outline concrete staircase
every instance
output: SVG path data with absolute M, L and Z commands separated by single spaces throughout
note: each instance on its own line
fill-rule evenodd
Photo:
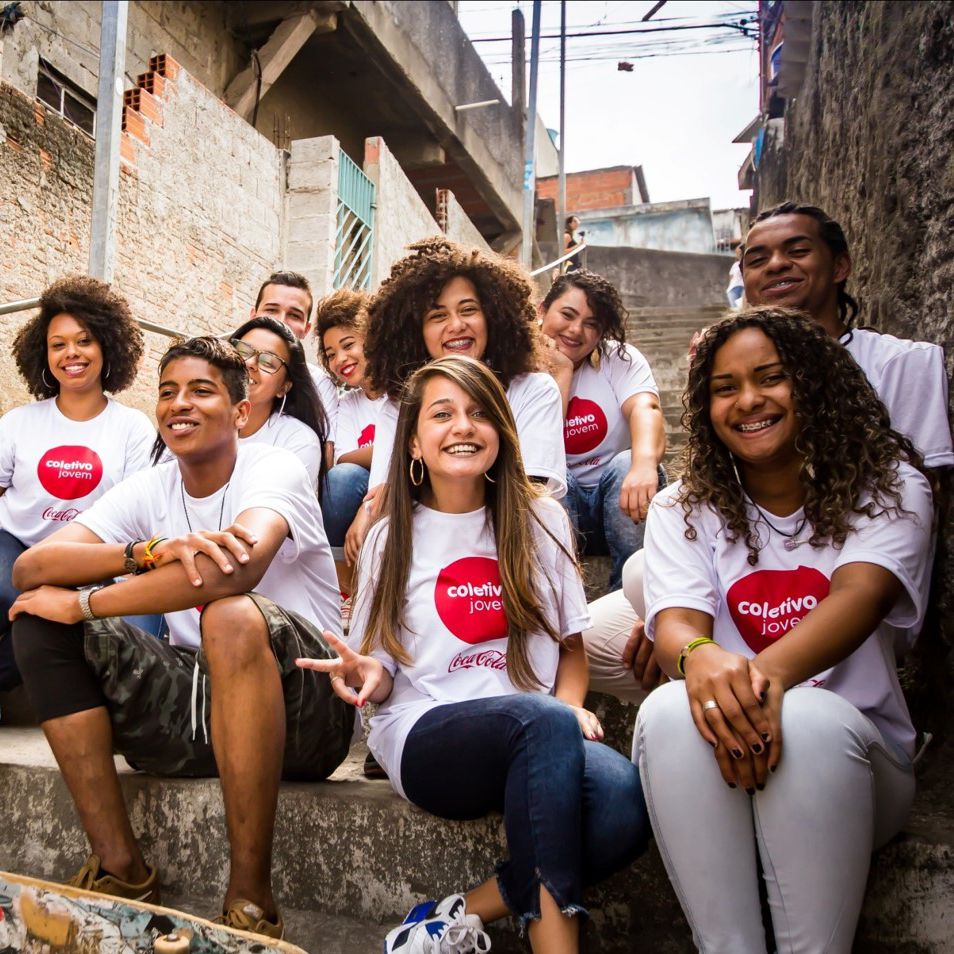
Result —
M 684 438 L 680 422 L 682 411 L 682 397 L 688 370 L 687 352 L 692 334 L 712 324 L 725 314 L 726 310 L 720 306 L 708 306 L 673 308 L 630 307 L 624 298 L 624 304 L 631 308 L 627 327 L 627 339 L 645 355 L 653 371 L 660 393 L 660 400 L 666 420 L 667 436 L 667 450 L 665 462 L 672 478 L 674 466 L 684 445 Z

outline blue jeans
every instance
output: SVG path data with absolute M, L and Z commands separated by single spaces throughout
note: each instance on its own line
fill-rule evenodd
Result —
M 598 483 L 592 486 L 582 487 L 571 474 L 567 474 L 567 493 L 560 501 L 566 510 L 575 530 L 583 536 L 583 552 L 591 555 L 608 554 L 612 561 L 609 591 L 620 589 L 622 568 L 629 556 L 642 548 L 645 531 L 645 521 L 636 523 L 618 507 L 621 487 L 631 465 L 631 454 L 628 448 L 616 455 L 604 470 Z M 667 478 L 661 465 L 658 469 L 658 490 L 666 486 Z
M 510 858 L 497 866 L 498 883 L 504 901 L 525 928 L 527 920 L 540 918 L 539 886 L 543 883 L 564 914 L 584 913 L 581 889 L 628 865 L 645 850 L 651 830 L 638 774 L 622 755 L 602 744 L 585 740 L 573 710 L 553 697 L 536 693 L 521 693 L 437 706 L 420 718 L 407 738 L 402 759 L 401 780 L 409 800 L 435 815 L 456 820 L 478 818 L 492 811 L 503 811 Z
M 14 688 L 21 683 L 20 674 L 14 659 L 12 646 L 11 631 L 12 625 L 8 618 L 8 612 L 19 593 L 12 585 L 12 572 L 15 561 L 27 548 L 15 537 L 6 531 L 0 530 L 0 691 L 6 691 Z
M 344 545 L 346 534 L 368 490 L 369 471 L 359 465 L 351 463 L 340 463 L 331 468 L 326 474 L 321 506 L 325 531 L 330 545 L 339 548 Z

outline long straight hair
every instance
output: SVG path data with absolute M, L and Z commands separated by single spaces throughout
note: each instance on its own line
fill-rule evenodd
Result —
M 434 377 L 445 377 L 459 386 L 485 413 L 498 434 L 499 451 L 485 482 L 485 502 L 496 545 L 504 609 L 508 625 L 508 674 L 515 688 L 528 691 L 541 685 L 530 663 L 527 643 L 530 635 L 542 633 L 559 642 L 560 636 L 542 608 L 538 590 L 549 576 L 540 561 L 534 526 L 546 532 L 574 564 L 576 558 L 547 530 L 534 511 L 534 500 L 542 494 L 525 474 L 514 419 L 506 394 L 493 372 L 481 362 L 467 357 L 447 356 L 421 367 L 408 380 L 403 391 L 390 467 L 385 515 L 388 519 L 387 533 L 361 651 L 366 654 L 379 647 L 406 665 L 412 660 L 400 640 L 413 542 L 413 508 L 430 481 L 426 471 L 421 487 L 415 487 L 410 480 L 410 445 L 417 428 L 425 387 Z

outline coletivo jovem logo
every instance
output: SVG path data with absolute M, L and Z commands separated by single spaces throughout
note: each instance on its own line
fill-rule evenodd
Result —
M 757 654 L 790 631 L 829 594 L 830 580 L 815 568 L 801 566 L 791 570 L 762 570 L 751 573 L 736 581 L 727 592 L 727 604 L 736 627 L 747 645 Z
M 455 561 L 440 571 L 435 588 L 435 607 L 439 617 L 450 632 L 467 643 L 475 644 L 508 636 L 508 627 L 503 605 L 498 563 L 495 559 L 480 557 L 467 557 Z
M 357 441 L 358 448 L 373 446 L 376 427 L 374 423 L 366 425 L 359 435 Z
M 568 404 L 564 430 L 565 452 L 576 455 L 587 453 L 601 444 L 607 435 L 607 423 L 605 414 L 598 404 L 585 398 L 573 397 Z
M 37 469 L 37 476 L 42 487 L 53 497 L 63 500 L 75 500 L 89 495 L 99 486 L 103 475 L 103 464 L 98 454 L 90 448 L 74 445 L 63 445 L 49 450 L 41 457 Z

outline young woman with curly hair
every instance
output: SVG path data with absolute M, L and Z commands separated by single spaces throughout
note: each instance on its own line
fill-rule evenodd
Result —
M 42 292 L 39 313 L 20 329 L 12 346 L 19 371 L 36 402 L 14 408 L 0 419 L 0 689 L 10 689 L 20 682 L 10 647 L 8 611 L 18 594 L 11 581 L 13 563 L 22 552 L 80 514 L 113 485 L 147 465 L 155 431 L 145 414 L 114 401 L 106 392 L 117 393 L 129 387 L 135 379 L 144 345 L 142 333 L 131 315 L 127 302 L 106 284 L 90 277 L 73 276 L 60 279 Z
M 338 696 L 354 704 L 378 703 L 368 742 L 398 794 L 444 818 L 467 819 L 502 810 L 510 855 L 496 876 L 465 894 L 418 905 L 384 942 L 387 953 L 489 951 L 483 924 L 513 913 L 528 930 L 534 952 L 577 954 L 583 882 L 594 883 L 631 862 L 645 847 L 648 827 L 637 771 L 626 759 L 600 742 L 603 732 L 595 715 L 582 707 L 588 681 L 579 633 L 587 623 L 585 599 L 566 514 L 528 479 L 521 463 L 515 421 L 503 387 L 482 363 L 465 357 L 443 357 L 416 371 L 405 387 L 389 474 L 388 515 L 373 527 L 361 552 L 358 587 L 348 646 L 330 637 L 339 660 L 300 660 L 298 664 L 329 673 Z
M 372 389 L 388 396 L 379 414 L 369 483 L 373 491 L 384 483 L 389 465 L 401 391 L 411 374 L 430 360 L 447 355 L 465 355 L 482 361 L 491 369 L 507 393 L 516 421 L 524 467 L 529 476 L 547 484 L 555 497 L 566 492 L 566 468 L 562 437 L 563 419 L 559 389 L 549 374 L 539 373 L 545 364 L 537 335 L 532 284 L 518 264 L 435 237 L 410 246 L 411 254 L 396 262 L 370 304 L 365 351 L 368 362 L 367 373 Z M 349 531 L 345 554 L 352 560 L 365 528 Z
M 642 547 L 645 519 L 652 496 L 667 482 L 660 463 L 665 447 L 664 421 L 651 368 L 641 352 L 625 342 L 626 310 L 615 287 L 604 278 L 586 270 L 576 270 L 557 278 L 538 308 L 542 330 L 572 365 L 572 376 L 568 386 L 564 442 L 567 464 L 567 494 L 563 501 L 575 528 L 582 533 L 587 553 L 609 553 L 612 561 L 609 590 L 619 589 L 623 564 L 630 555 Z
M 339 399 L 337 420 L 334 436 L 334 463 L 327 475 L 323 511 L 326 533 L 333 549 L 340 557 L 347 532 L 354 521 L 367 491 L 378 415 L 385 397 L 370 386 L 364 349 L 369 297 L 367 293 L 350 289 L 340 289 L 317 302 L 315 321 L 319 357 L 326 370 L 345 390 Z M 344 592 L 350 592 L 350 571 L 339 558 L 338 564 Z
M 848 352 L 805 315 L 770 306 L 745 310 L 707 330 L 690 371 L 683 419 L 688 435 L 683 479 L 656 497 L 647 522 L 645 584 L 647 626 L 659 664 L 675 680 L 651 693 L 639 711 L 634 746 L 657 840 L 700 951 L 745 954 L 766 951 L 759 897 L 758 853 L 766 883 L 778 951 L 850 952 L 873 850 L 900 830 L 912 803 L 915 734 L 894 668 L 892 627 L 916 624 L 924 612 L 929 582 L 932 493 L 913 445 L 890 427 L 887 411 Z

